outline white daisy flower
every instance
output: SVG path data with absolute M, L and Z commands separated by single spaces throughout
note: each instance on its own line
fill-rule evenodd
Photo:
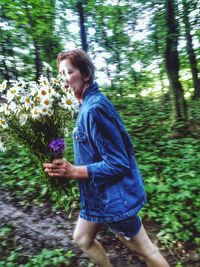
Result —
M 10 111 L 8 107 L 8 105 L 9 104 L 5 103 L 4 104 L 0 106 L 0 113 L 4 113 L 6 115 L 10 115 Z
M 49 82 L 47 78 L 42 75 L 41 75 L 39 79 L 39 84 L 43 86 L 45 86 L 49 85 Z
M 8 127 L 7 123 L 6 123 L 5 119 L 1 118 L 0 119 L 0 127 L 2 127 L 4 129 Z
M 10 88 L 11 89 L 7 92 L 6 96 L 6 100 L 8 101 L 9 104 L 15 97 L 19 96 L 19 87 L 14 87 Z
M 8 106 L 8 108 L 12 113 L 16 114 L 18 111 L 17 106 L 15 102 L 11 102 Z
M 3 104 L 1 105 L 0 106 L 0 113 L 4 113 L 5 108 L 6 107 L 4 106 L 8 104 Z
M 47 107 L 41 107 L 40 109 L 40 113 L 41 115 L 45 115 L 49 114 L 49 111 Z
M 49 97 L 53 97 L 56 98 L 60 97 L 60 94 L 56 92 L 56 91 L 53 87 L 49 87 L 48 90 Z
M 21 126 L 25 125 L 28 118 L 28 115 L 26 114 L 21 114 L 19 117 L 19 122 Z
M 42 107 L 50 108 L 52 105 L 52 99 L 44 98 L 42 100 L 41 98 L 41 103 Z
M 38 85 L 34 82 L 29 82 L 30 96 L 33 96 L 37 94 L 39 90 L 39 89 Z
M 60 86 L 61 82 L 61 78 L 59 76 L 56 78 L 51 78 L 50 80 L 53 86 L 54 85 Z
M 40 117 L 40 111 L 39 107 L 35 106 L 37 107 L 35 107 L 30 110 L 31 116 L 33 119 L 36 119 Z
M 76 98 L 72 95 L 67 93 L 67 95 L 62 97 L 61 100 L 61 105 L 60 103 L 61 107 L 62 107 L 71 111 L 73 110 L 77 110 L 78 108 L 78 102 Z
M 35 105 L 36 107 L 36 105 L 40 105 L 41 101 L 41 97 L 37 94 L 36 94 L 33 99 L 33 101 Z
M 21 101 L 22 105 L 23 103 L 24 105 L 27 110 L 30 109 L 33 103 L 33 101 L 32 101 L 30 96 L 26 96 L 22 97 Z
M 49 87 L 45 86 L 42 86 L 38 91 L 37 93 L 39 97 L 43 98 L 44 96 L 45 98 L 49 96 Z

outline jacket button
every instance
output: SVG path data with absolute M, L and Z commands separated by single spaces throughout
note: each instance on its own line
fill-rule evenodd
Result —
M 76 140 L 78 140 L 78 136 L 76 136 Z

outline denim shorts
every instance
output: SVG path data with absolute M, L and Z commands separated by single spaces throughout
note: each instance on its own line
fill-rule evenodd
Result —
M 140 217 L 137 215 L 135 216 L 131 216 L 123 220 L 115 222 L 107 223 L 107 224 L 112 232 L 117 235 L 122 235 L 126 240 L 130 240 L 132 238 L 138 233 L 140 229 L 142 224 L 141 221 Z

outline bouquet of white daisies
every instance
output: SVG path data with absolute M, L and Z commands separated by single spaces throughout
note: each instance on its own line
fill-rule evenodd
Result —
M 60 78 L 51 78 L 49 81 L 46 77 L 41 76 L 38 83 L 32 82 L 27 83 L 22 80 L 15 82 L 8 86 L 5 80 L 0 86 L 0 95 L 3 102 L 0 106 L 0 125 L 9 135 L 29 149 L 30 152 L 35 155 L 41 164 L 41 171 L 43 162 L 48 162 L 56 158 L 61 158 L 64 153 L 66 145 L 64 139 L 67 133 L 67 126 L 71 121 L 74 113 L 78 112 L 78 102 L 70 90 L 67 91 L 63 86 Z M 63 189 L 65 181 L 64 179 L 48 177 L 43 171 L 43 179 L 49 186 L 50 190 L 56 190 Z M 1 141 L 1 146 L 5 151 L 5 148 Z

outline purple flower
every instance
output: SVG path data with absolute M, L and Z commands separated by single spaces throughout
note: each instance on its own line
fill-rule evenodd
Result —
M 54 139 L 50 142 L 49 146 L 53 152 L 54 156 L 62 155 L 64 153 L 66 146 L 64 139 L 60 138 L 56 138 L 58 139 Z

